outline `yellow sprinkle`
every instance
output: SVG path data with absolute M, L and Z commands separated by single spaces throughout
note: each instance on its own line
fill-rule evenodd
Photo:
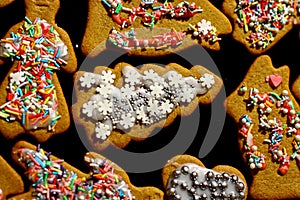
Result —
M 248 32 L 248 25 L 246 20 L 246 16 L 244 12 L 243 15 L 244 28 L 246 33 Z
M 20 113 L 7 109 L 5 109 L 6 112 L 12 114 L 19 116 L 20 114 Z
M 249 133 L 247 134 L 251 133 L 251 131 L 254 125 L 252 123 L 249 128 L 247 133 Z
M 6 118 L 9 117 L 9 114 L 8 114 L 1 112 L 0 113 L 0 117 Z
M 48 102 L 50 98 L 49 96 L 45 99 L 44 104 L 45 106 Z

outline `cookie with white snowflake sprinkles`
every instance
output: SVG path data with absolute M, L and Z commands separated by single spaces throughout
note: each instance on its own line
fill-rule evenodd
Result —
M 176 0 L 172 1 L 140 0 L 127 1 L 119 0 L 89 0 L 88 18 L 87 25 L 81 48 L 84 55 L 94 56 L 105 50 L 108 47 L 118 46 L 127 51 L 131 54 L 143 56 L 154 56 L 165 55 L 183 50 L 198 43 L 207 49 L 220 50 L 219 36 L 231 33 L 232 29 L 230 22 L 223 13 L 216 8 L 207 0 L 198 0 L 188 1 Z
M 225 0 L 223 3 L 223 12 L 230 17 L 234 25 L 233 38 L 244 45 L 247 49 L 247 50 L 253 54 L 262 54 L 271 48 L 282 38 L 296 25 L 299 23 L 300 17 L 300 2 L 292 0 L 253 0 Z
M 67 163 L 62 159 L 60 159 L 43 150 L 40 145 L 36 146 L 24 141 L 20 141 L 15 144 L 12 150 L 12 159 L 26 171 L 25 175 L 31 183 L 29 190 L 22 194 L 17 195 L 10 198 L 15 200 L 28 199 L 43 199 L 47 200 L 58 199 L 89 199 L 93 200 L 102 199 L 129 200 L 145 199 L 162 200 L 163 198 L 163 192 L 155 187 L 136 187 L 132 185 L 126 172 L 120 167 L 99 154 L 91 152 L 86 153 L 84 157 L 84 162 L 90 170 L 86 173 L 79 170 Z
M 83 127 L 86 138 L 90 145 L 97 150 L 101 150 L 112 144 L 117 146 L 123 149 L 131 140 L 140 141 L 146 139 L 155 128 L 162 128 L 168 126 L 175 120 L 178 115 L 183 116 L 190 115 L 198 106 L 198 104 L 209 104 L 216 96 L 219 92 L 222 86 L 222 80 L 217 76 L 208 70 L 201 66 L 194 66 L 190 70 L 174 63 L 169 64 L 164 67 L 152 64 L 145 64 L 139 69 L 133 67 L 126 63 L 118 63 L 113 70 L 105 67 L 96 67 L 93 73 L 89 72 L 80 71 L 75 74 L 75 79 L 74 84 L 76 100 L 72 107 L 73 118 L 76 124 Z
M 9 196 L 10 196 L 18 194 L 24 192 L 24 184 L 21 177 L 12 167 L 1 155 L 0 158 L 0 168 L 1 172 L 0 177 L 0 200 L 8 199 L 6 198 Z
M 0 58 L 1 62 L 12 62 L 11 68 L 6 76 L 0 86 L 0 131 L 5 137 L 10 139 L 15 137 L 20 134 L 27 133 L 31 135 L 41 142 L 48 140 L 54 134 L 64 133 L 70 127 L 70 116 L 65 98 L 57 76 L 56 72 L 61 70 L 70 73 L 76 72 L 77 64 L 75 54 L 69 37 L 67 33 L 56 25 L 55 20 L 55 16 L 59 8 L 60 4 L 59 0 L 51 1 L 46 2 L 42 5 L 37 2 L 32 0 L 25 1 L 26 7 L 26 16 L 23 21 L 13 26 L 0 42 Z
M 240 171 L 233 167 L 226 165 L 219 165 L 211 169 L 207 169 L 199 159 L 189 155 L 179 155 L 170 159 L 164 167 L 162 171 L 162 175 L 163 185 L 165 189 L 167 198 L 169 200 L 190 200 L 213 199 L 237 199 L 241 200 L 247 198 L 248 189 L 246 180 Z
M 292 90 L 296 98 L 300 100 L 300 75 L 295 81 L 292 86 Z
M 300 195 L 297 184 L 300 180 L 300 153 L 299 149 L 300 145 L 300 109 L 289 88 L 289 68 L 285 66 L 278 68 L 273 68 L 271 59 L 267 56 L 260 56 L 253 63 L 240 86 L 231 94 L 227 97 L 226 102 L 227 112 L 234 120 L 237 124 L 239 140 L 239 147 L 244 159 L 253 177 L 253 181 L 250 187 L 250 196 L 254 199 L 290 199 L 294 198 L 298 199 Z

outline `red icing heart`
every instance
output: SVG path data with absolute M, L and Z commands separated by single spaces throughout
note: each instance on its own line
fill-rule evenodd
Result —
M 274 75 L 270 75 L 269 78 L 269 84 L 273 87 L 277 88 L 282 82 L 282 78 L 281 76 L 277 74 L 272 74 Z

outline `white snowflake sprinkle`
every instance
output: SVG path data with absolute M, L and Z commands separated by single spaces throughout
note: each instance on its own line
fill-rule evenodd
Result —
M 152 100 L 154 101 L 150 101 L 148 107 L 147 106 L 147 110 L 152 116 L 156 116 L 161 114 L 161 108 L 159 104 L 159 101 L 157 100 Z
M 94 110 L 96 106 L 94 102 L 92 101 L 88 101 L 88 102 L 83 104 L 83 108 L 82 111 L 84 115 L 85 113 L 88 117 L 92 117 L 93 113 L 93 109 Z
M 163 87 L 163 86 L 158 83 L 154 83 L 156 84 L 150 86 L 151 91 L 151 95 L 156 96 L 154 97 L 159 97 L 163 95 L 164 94 Z
M 95 129 L 96 137 L 97 138 L 102 140 L 106 140 L 111 133 L 111 131 L 109 125 L 99 122 L 97 122 L 96 125 Z
M 169 85 L 174 87 L 177 88 L 184 84 L 185 82 L 181 74 L 178 73 L 174 71 L 171 71 L 167 73 L 167 78 Z
M 96 92 L 97 92 L 102 96 L 105 98 L 109 98 L 111 96 L 112 92 L 112 90 L 113 86 L 109 84 L 101 84 L 96 88 Z
M 122 93 L 124 96 L 125 97 L 129 99 L 130 99 L 133 94 L 135 90 L 133 89 L 135 89 L 134 86 L 128 85 L 130 84 L 126 84 L 120 89 Z
M 98 102 L 97 101 L 98 111 L 101 113 L 106 116 L 111 114 L 112 112 L 112 102 L 108 100 L 105 99 L 105 100 Z
M 166 101 L 161 103 L 162 114 L 163 113 L 165 113 L 170 114 L 173 110 L 174 106 L 175 105 L 171 103 L 170 100 L 166 100 Z
M 124 113 L 121 115 L 120 124 L 120 125 L 126 129 L 128 129 L 134 126 L 135 122 L 135 117 L 130 113 Z
M 111 72 L 113 71 L 109 70 L 105 71 L 106 70 L 102 71 L 101 80 L 103 83 L 110 83 L 110 84 L 114 83 L 114 79 L 116 78 L 116 75 Z
M 94 78 L 95 74 L 93 73 L 86 72 L 80 77 L 79 81 L 80 79 L 81 85 L 82 87 L 91 88 L 92 85 L 95 84 L 95 80 Z
M 149 120 L 146 112 L 145 111 L 145 107 L 143 106 L 141 107 L 139 107 L 136 111 L 136 118 L 142 122 L 143 123 L 147 123 Z
M 12 73 L 10 74 L 11 82 L 12 83 L 16 83 L 16 85 L 19 85 L 26 80 L 25 73 L 21 71 L 19 72 Z
M 160 83 L 164 81 L 164 79 L 157 74 L 153 69 L 148 69 L 150 70 L 144 71 L 144 75 L 143 79 L 146 80 L 150 80 L 157 83 Z
M 204 35 L 208 34 L 208 32 L 212 30 L 214 27 L 212 26 L 210 21 L 206 21 L 205 19 L 202 19 L 201 22 L 199 22 L 197 23 L 198 31 Z
M 189 103 L 194 99 L 195 95 L 195 89 L 192 88 L 188 86 L 187 86 L 183 88 L 182 88 L 180 96 L 180 101 L 182 102 Z
M 125 72 L 127 73 L 124 73 L 125 79 L 124 77 L 124 82 L 129 84 L 133 86 L 139 85 L 141 82 L 141 74 L 140 74 L 135 70 L 131 69 L 133 70 L 129 70 Z
M 205 74 L 202 75 L 200 79 L 201 84 L 202 86 L 208 88 L 209 90 L 212 86 L 213 84 L 214 86 L 215 82 L 213 75 L 205 73 Z

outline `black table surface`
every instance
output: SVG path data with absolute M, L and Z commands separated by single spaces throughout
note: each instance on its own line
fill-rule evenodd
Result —
M 230 34 L 222 37 L 220 43 L 221 47 L 221 51 L 207 51 L 210 56 L 216 65 L 218 71 L 223 79 L 225 91 L 227 96 L 233 92 L 242 81 L 250 66 L 258 56 L 252 55 L 248 52 L 244 46 L 232 39 Z M 201 160 L 207 168 L 212 168 L 217 165 L 229 165 L 237 168 L 243 173 L 250 185 L 251 183 L 251 178 L 246 166 L 243 161 L 237 145 L 237 129 L 233 119 L 226 115 L 224 119 L 224 125 L 221 130 L 220 137 L 212 150 L 205 156 Z M 68 32 L 74 47 L 78 62 L 78 70 L 86 58 L 81 52 L 80 47 L 85 29 L 87 17 L 88 4 L 86 0 L 61 0 L 61 7 L 56 17 L 56 21 L 59 27 Z M 66 132 L 52 137 L 46 142 L 41 144 L 46 151 L 51 151 L 53 155 L 63 159 L 72 165 L 86 172 L 87 168 L 83 163 L 83 156 L 88 150 L 82 142 L 78 134 L 76 127 L 72 121 L 70 129 Z M 290 80 L 290 87 L 300 73 L 299 67 L 300 61 L 298 57 L 300 52 L 299 37 L 299 28 L 295 27 L 271 49 L 264 54 L 270 56 L 275 67 L 279 67 L 284 65 L 288 65 L 291 71 Z M 177 123 L 172 123 L 174 124 L 142 142 L 131 142 L 125 149 L 126 151 L 139 153 L 148 152 L 162 148 L 170 142 L 175 137 L 176 133 Z M 25 15 L 24 5 L 24 1 L 17 0 L 6 7 L 0 9 L 0 37 L 3 37 L 10 27 L 23 20 Z M 161 169 L 157 169 L 153 171 L 142 173 L 136 173 L 132 171 L 128 173 L 132 183 L 137 186 L 154 186 L 163 190 L 161 174 Z M 124 55 L 111 63 L 110 67 L 119 62 L 128 62 L 134 66 L 146 63 L 155 63 L 168 64 L 168 62 L 177 62 L 185 67 L 186 61 L 175 55 L 161 58 L 142 58 Z M 0 153 L 25 179 L 23 170 L 18 167 L 11 159 L 10 154 L 12 146 L 19 140 L 25 140 L 36 145 L 39 144 L 35 139 L 27 135 L 21 135 L 14 139 L 8 140 L 0 135 Z M 214 121 L 209 117 L 201 117 L 199 124 L 198 133 L 191 144 L 183 154 L 189 154 L 197 157 L 204 140 L 209 124 L 219 123 Z M 58 76 L 66 98 L 68 105 L 72 106 L 73 75 L 58 72 Z M 202 116 L 210 115 L 211 105 L 199 105 L 199 109 L 195 112 L 200 112 Z M 2 81 L 7 73 L 11 63 L 7 63 L 1 66 L 0 79 Z M 224 97 L 217 97 L 216 104 L 220 104 L 221 112 L 225 112 L 223 105 Z M 210 0 L 217 8 L 221 9 L 222 0 Z M 180 122 L 180 118 L 175 121 Z M 26 184 L 28 189 L 28 180 Z

